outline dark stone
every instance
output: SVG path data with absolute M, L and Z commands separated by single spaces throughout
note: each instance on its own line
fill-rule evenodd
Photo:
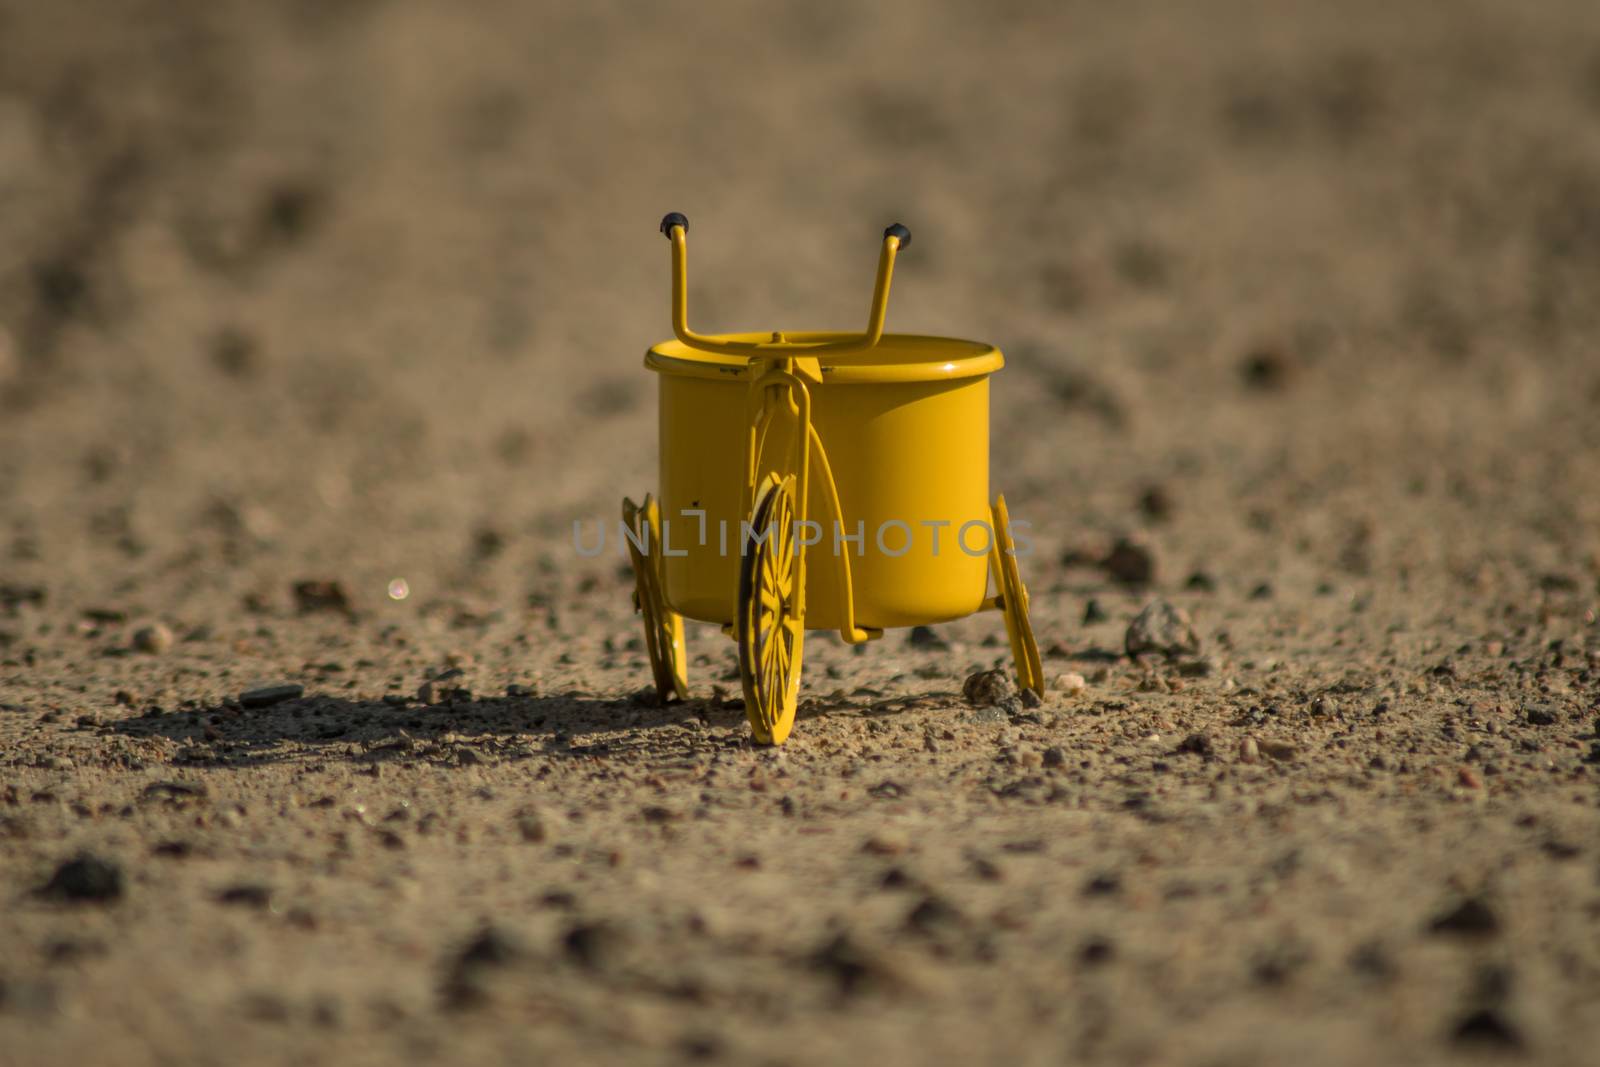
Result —
M 1481 897 L 1468 897 L 1432 919 L 1427 927 L 1432 934 L 1475 938 L 1485 938 L 1497 935 L 1501 927 L 1498 915 Z
M 1079 959 L 1085 966 L 1098 966 L 1112 960 L 1115 955 L 1115 947 L 1113 942 L 1105 937 L 1097 935 L 1089 938 L 1081 947 L 1079 951 Z
M 1118 894 L 1122 889 L 1122 881 L 1118 874 L 1111 872 L 1104 872 L 1094 876 L 1086 882 L 1083 888 L 1083 894 L 1087 896 L 1106 896 Z
M 258 884 L 241 884 L 226 888 L 217 894 L 216 899 L 218 903 L 229 905 L 261 909 L 267 908 L 271 902 L 273 894 L 271 887 Z
M 1150 548 L 1122 537 L 1115 543 L 1105 558 L 1101 561 L 1101 565 L 1115 581 L 1129 585 L 1146 585 L 1154 578 L 1155 565 Z
M 1259 391 L 1277 391 L 1286 387 L 1293 376 L 1293 364 L 1284 352 L 1272 347 L 1263 347 L 1247 354 L 1240 364 L 1240 375 L 1247 388 Z
M 846 932 L 840 932 L 811 955 L 810 962 L 812 968 L 830 977 L 843 997 L 851 997 L 893 985 L 892 974 L 878 958 L 853 941 Z
M 567 957 L 585 968 L 597 969 L 604 965 L 619 946 L 620 938 L 615 930 L 602 923 L 590 922 L 576 924 L 563 935 L 561 945 Z
M 455 960 L 458 967 L 499 967 L 507 965 L 521 957 L 522 951 L 520 944 L 503 931 L 492 925 L 485 925 L 462 949 Z
M 1499 1012 L 1491 1008 L 1480 1008 L 1466 1014 L 1452 1028 L 1451 1039 L 1455 1044 L 1468 1045 L 1489 1049 L 1510 1050 L 1521 1049 L 1526 1044 L 1519 1030 Z
M 947 927 L 958 924 L 962 917 L 957 909 L 942 898 L 930 895 L 923 898 L 907 915 L 906 924 L 909 929 L 925 934 Z
M 1140 511 L 1153 522 L 1162 522 L 1170 518 L 1174 509 L 1172 498 L 1167 489 L 1160 485 L 1154 485 L 1146 488 L 1140 496 L 1138 503 Z
M 120 899 L 123 894 L 123 877 L 120 866 L 85 853 L 60 865 L 48 883 L 39 891 L 41 895 L 58 900 L 75 903 L 108 903 Z
M 329 611 L 348 615 L 352 614 L 352 606 L 346 590 L 341 582 L 330 580 L 304 580 L 295 583 L 292 588 L 294 598 L 298 611 L 303 614 L 322 611 Z
M 1557 714 L 1547 707 L 1539 706 L 1527 708 L 1525 715 L 1528 723 L 1535 726 L 1547 726 L 1555 724 L 1558 720 Z
M 240 705 L 247 709 L 260 709 L 290 700 L 298 699 L 304 695 L 304 687 L 294 682 L 260 688 L 242 693 L 239 698 Z
M 880 888 L 886 890 L 898 890 L 912 888 L 915 884 L 915 880 L 903 869 L 899 867 L 891 867 L 884 874 L 880 880 Z

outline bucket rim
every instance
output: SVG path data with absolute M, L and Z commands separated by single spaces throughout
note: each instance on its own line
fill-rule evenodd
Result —
M 940 381 L 989 375 L 1005 366 L 1001 350 L 987 343 L 953 338 L 912 334 L 884 334 L 875 348 L 820 359 L 824 383 L 895 383 Z M 707 352 L 691 348 L 675 338 L 653 344 L 644 357 L 644 366 L 657 372 L 677 376 L 720 379 L 740 379 L 749 377 L 750 360 L 742 356 Z M 804 356 L 806 346 L 848 340 L 857 334 L 833 331 L 795 331 L 782 334 L 797 356 Z M 756 344 L 771 341 L 771 332 L 716 334 L 714 340 Z

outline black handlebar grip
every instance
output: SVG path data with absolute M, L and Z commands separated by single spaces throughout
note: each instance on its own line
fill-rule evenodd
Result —
M 660 225 L 660 232 L 670 239 L 673 226 L 682 226 L 686 234 L 689 227 L 688 219 L 682 213 L 672 212 L 664 216 Z
M 907 227 L 899 223 L 895 223 L 886 228 L 883 234 L 885 238 L 892 236 L 899 238 L 899 247 L 903 249 L 909 247 L 911 240 L 911 233 Z

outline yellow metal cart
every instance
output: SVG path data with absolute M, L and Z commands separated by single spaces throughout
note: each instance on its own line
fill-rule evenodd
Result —
M 719 624 L 737 643 L 747 716 L 759 743 L 781 744 L 794 724 L 806 629 L 833 629 L 849 644 L 875 639 L 887 628 L 940 623 L 990 609 L 1003 612 L 1019 685 L 1042 694 L 1043 677 L 1004 497 L 988 498 L 989 376 L 1004 365 L 1000 351 L 980 342 L 883 332 L 895 256 L 910 243 L 910 231 L 897 223 L 884 232 L 867 329 L 861 334 L 807 331 L 702 335 L 689 328 L 687 310 L 687 218 L 674 212 L 661 221 L 672 248 L 672 339 L 649 348 L 644 364 L 659 375 L 660 493 L 638 505 L 624 499 L 623 516 L 655 683 L 663 699 L 687 698 L 683 618 Z

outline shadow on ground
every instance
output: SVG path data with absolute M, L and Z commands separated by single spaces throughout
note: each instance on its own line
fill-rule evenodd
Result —
M 636 699 L 602 699 L 580 695 L 512 696 L 423 704 L 413 701 L 357 700 L 320 694 L 309 694 L 265 708 L 247 710 L 231 703 L 208 708 L 125 719 L 105 726 L 107 734 L 144 738 L 160 737 L 186 744 L 175 762 L 212 766 L 261 764 L 318 755 L 362 762 L 421 760 L 467 763 L 550 754 L 575 758 L 615 755 L 634 747 L 659 755 L 668 745 L 662 730 L 689 739 L 711 727 L 741 724 L 742 712 L 701 702 L 655 705 Z
M 163 738 L 183 744 L 173 762 L 197 766 L 248 766 L 315 757 L 374 763 L 392 760 L 458 763 L 543 756 L 587 758 L 648 755 L 654 759 L 750 745 L 741 701 L 697 700 L 659 704 L 643 696 L 607 700 L 583 695 L 511 696 L 424 704 L 411 700 L 357 700 L 314 693 L 265 708 L 246 709 L 232 703 L 168 714 L 148 714 L 103 725 L 105 736 Z M 960 700 L 953 692 L 875 700 L 805 700 L 796 716 L 802 721 L 839 715 L 878 718 L 932 706 L 948 706 Z

